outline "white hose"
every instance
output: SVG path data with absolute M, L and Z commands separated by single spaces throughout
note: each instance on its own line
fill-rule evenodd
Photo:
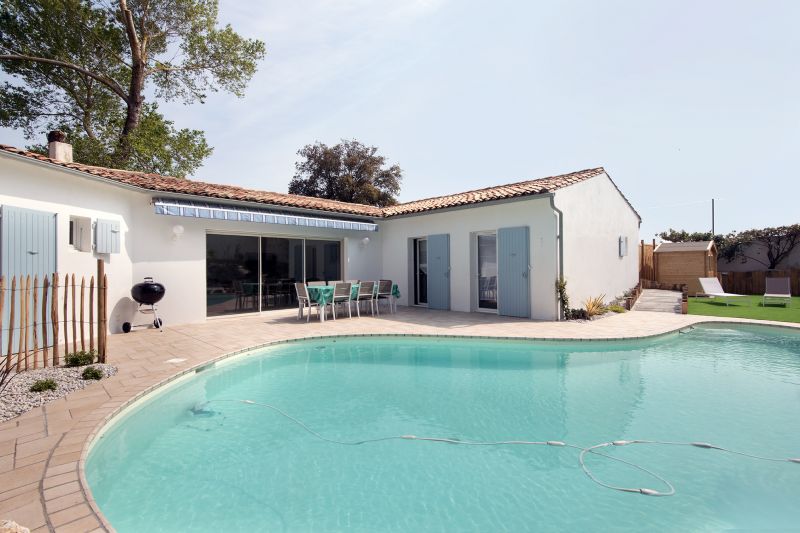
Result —
M 417 436 L 412 434 L 389 436 L 351 441 L 344 441 L 328 438 L 309 428 L 306 424 L 275 406 L 250 400 L 232 399 L 214 399 L 194 407 L 193 412 L 201 411 L 203 406 L 213 402 L 239 403 L 267 408 L 291 421 L 319 440 L 333 444 L 352 446 L 395 440 L 412 440 L 472 446 L 512 446 L 516 445 L 537 446 L 566 447 L 579 450 L 579 463 L 584 473 L 595 483 L 603 487 L 620 492 L 636 493 L 649 496 L 673 496 L 676 492 L 674 486 L 667 480 L 658 474 L 641 466 L 628 461 L 599 452 L 601 448 L 632 445 L 661 445 L 686 446 L 719 451 L 763 461 L 800 463 L 800 458 L 778 458 L 761 456 L 733 450 L 703 442 L 683 442 L 644 440 L 617 440 L 584 447 L 556 440 L 538 441 L 513 440 L 507 441 L 479 441 L 463 440 L 441 437 L 433 437 Z M 604 482 L 594 475 L 585 463 L 585 457 L 587 453 L 607 458 L 631 466 L 661 482 L 667 487 L 668 491 L 660 491 L 655 489 L 642 487 L 623 487 Z

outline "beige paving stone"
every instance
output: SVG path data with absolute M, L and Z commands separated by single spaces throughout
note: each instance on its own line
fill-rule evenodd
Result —
M 14 521 L 30 529 L 38 528 L 45 525 L 46 521 L 41 503 L 37 500 L 17 508 L 5 511 L 3 517 Z
M 22 507 L 31 503 L 40 501 L 40 496 L 38 486 L 34 485 L 28 485 L 26 490 L 7 499 L 0 501 L 0 516 L 3 516 L 10 511 L 17 508 Z
M 79 482 L 75 481 L 75 482 L 68 483 L 51 488 L 43 490 L 44 500 L 47 501 L 52 500 L 63 496 L 69 494 L 80 491 L 80 487 Z
M 2 497 L 3 492 L 34 482 L 38 482 L 42 477 L 45 467 L 44 462 L 24 466 L 2 474 L 0 474 L 0 499 Z
M 39 490 L 39 481 L 31 483 L 25 484 L 13 489 L 7 490 L 0 492 L 0 502 L 10 499 L 20 494 L 33 490 Z
M 57 512 L 51 512 L 49 515 L 50 521 L 55 528 L 75 521 L 91 514 L 91 510 L 87 504 L 83 503 L 81 504 L 72 506 Z
M 49 477 L 49 476 L 53 476 L 58 475 L 69 472 L 77 471 L 77 462 L 72 462 L 56 466 L 50 465 L 47 468 L 45 475 Z
M 84 533 L 88 531 L 92 531 L 100 527 L 100 523 L 94 515 L 89 515 L 54 529 L 55 533 Z
M 79 491 L 46 501 L 46 508 L 49 514 L 80 504 L 85 503 L 85 499 L 84 494 L 80 491 Z
M 78 475 L 77 471 L 73 471 L 44 478 L 42 488 L 47 489 L 70 482 L 74 481 L 78 481 Z
M 44 451 L 37 454 L 25 457 L 20 457 L 18 455 L 14 466 L 17 468 L 34 464 L 46 461 L 49 456 L 50 451 Z

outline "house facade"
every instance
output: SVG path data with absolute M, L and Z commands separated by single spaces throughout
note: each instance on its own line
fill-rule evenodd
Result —
M 97 259 L 103 259 L 109 280 L 109 328 L 113 333 L 134 316 L 137 304 L 130 299 L 130 287 L 148 275 L 167 287 L 158 311 L 167 325 L 203 321 L 209 318 L 297 306 L 293 282 L 351 279 L 393 279 L 401 289 L 400 304 L 468 312 L 484 312 L 546 320 L 560 317 L 554 282 L 564 276 L 574 308 L 588 297 L 605 294 L 608 300 L 634 286 L 639 278 L 636 246 L 640 217 L 601 168 L 381 208 L 91 166 L 71 162 L 64 143 L 53 142 L 50 158 L 0 144 L 0 273 L 8 278 L 17 275 L 45 275 L 55 271 L 89 277 L 95 272 Z

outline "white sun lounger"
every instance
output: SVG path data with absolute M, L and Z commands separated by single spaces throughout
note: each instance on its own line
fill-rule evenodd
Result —
M 762 306 L 766 304 L 768 299 L 771 300 L 781 300 L 785 306 L 791 305 L 791 293 L 790 278 L 786 277 L 779 278 L 766 278 L 765 280 L 766 284 L 765 293 L 762 300 Z
M 725 298 L 726 306 L 730 304 L 728 298 L 733 297 L 741 297 L 745 295 L 725 292 L 717 278 L 712 277 L 710 278 L 698 278 L 702 289 L 701 295 L 712 297 L 720 297 Z

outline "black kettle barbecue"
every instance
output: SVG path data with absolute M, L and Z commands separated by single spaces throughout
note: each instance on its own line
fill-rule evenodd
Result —
M 152 277 L 145 277 L 143 282 L 135 284 L 131 290 L 131 298 L 139 304 L 137 312 L 148 315 L 152 315 L 154 319 L 152 322 L 153 327 L 158 328 L 162 331 L 163 321 L 158 317 L 156 304 L 165 296 L 165 288 L 163 284 L 155 282 Z M 122 323 L 122 329 L 124 333 L 130 332 L 133 327 L 141 327 L 148 326 L 151 324 L 141 324 L 133 325 L 129 322 Z

